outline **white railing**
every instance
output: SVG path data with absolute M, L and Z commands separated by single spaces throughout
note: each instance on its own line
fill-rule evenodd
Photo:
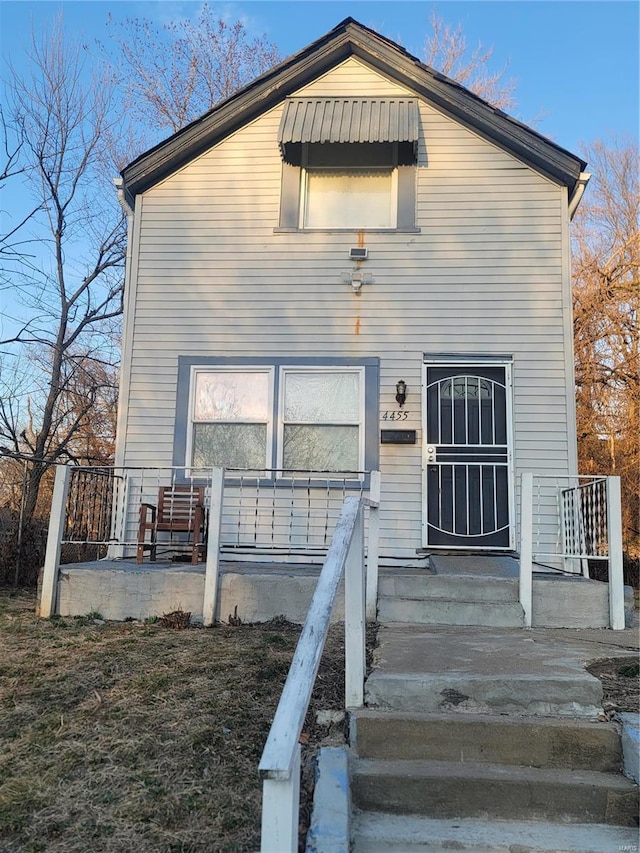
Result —
M 525 625 L 530 628 L 532 620 L 533 567 L 560 570 L 563 574 L 588 575 L 588 561 L 606 561 L 608 565 L 610 627 L 617 630 L 624 628 L 624 590 L 622 556 L 622 530 L 620 484 L 620 477 L 606 477 L 555 475 L 539 475 L 524 471 L 521 482 L 520 600 L 525 614 Z
M 55 605 L 54 596 L 61 547 L 68 544 L 97 546 L 112 559 L 132 558 L 137 552 L 141 510 L 144 503 L 156 505 L 160 489 L 177 485 L 204 486 L 207 523 L 204 610 L 206 624 L 212 624 L 215 618 L 220 554 L 232 555 L 233 560 L 272 561 L 280 555 L 290 561 L 321 562 L 325 555 L 343 502 L 347 494 L 362 498 L 368 488 L 370 507 L 379 506 L 380 473 L 263 470 L 250 472 L 172 467 L 140 468 L 86 468 L 60 465 L 57 470 L 45 564 L 46 594 L 42 596 L 41 613 L 50 616 Z M 377 598 L 378 512 L 369 512 L 369 536 L 367 613 L 374 619 Z M 179 558 L 190 547 L 184 534 L 166 532 L 157 536 L 158 560 Z
M 344 499 L 347 495 L 363 495 L 368 488 L 374 488 L 375 473 L 360 472 L 290 471 L 271 469 L 248 472 L 226 468 L 220 535 L 220 547 L 234 555 L 255 557 L 258 552 L 264 552 L 267 558 L 278 552 L 290 554 L 298 550 L 307 558 L 317 555 L 323 559 Z M 121 547 L 120 557 L 135 554 L 141 506 L 146 503 L 156 504 L 160 488 L 178 485 L 205 486 L 205 506 L 210 506 L 212 470 L 176 467 L 134 468 L 92 468 L 70 467 L 62 543 L 102 545 L 110 544 L 114 555 L 116 545 Z M 158 553 L 168 555 L 178 551 L 184 537 L 175 536 L 158 542 Z
M 287 678 L 259 766 L 260 774 L 263 780 L 262 828 L 261 853 L 295 853 L 298 848 L 298 828 L 300 773 L 300 736 L 327 635 L 332 610 L 341 578 L 345 573 L 345 703 L 347 708 L 357 708 L 363 706 L 365 666 L 365 587 L 363 498 L 347 497 L 344 502 Z
M 258 550 L 265 551 L 268 559 L 272 553 L 282 551 L 289 554 L 299 550 L 307 560 L 315 554 L 321 558 L 325 557 L 333 530 L 346 495 L 360 496 L 365 492 L 366 472 L 339 472 L 268 469 L 257 472 L 225 469 L 225 492 L 220 543 L 226 551 L 235 555 L 248 554 L 252 559 Z

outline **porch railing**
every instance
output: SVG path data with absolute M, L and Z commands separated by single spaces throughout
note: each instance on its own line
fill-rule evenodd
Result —
M 273 469 L 250 472 L 226 468 L 220 536 L 221 547 L 233 553 L 254 553 L 258 550 L 291 552 L 299 550 L 308 556 L 315 552 L 323 557 L 326 553 L 332 533 L 344 499 L 348 495 L 362 496 L 370 487 L 370 474 L 363 472 L 296 471 Z M 62 543 L 122 546 L 123 555 L 131 554 L 136 545 L 140 507 L 144 502 L 156 503 L 160 488 L 178 485 L 205 485 L 205 502 L 208 509 L 211 498 L 211 469 L 159 468 L 83 468 L 70 466 Z M 166 539 L 165 553 L 179 550 L 180 540 Z
M 560 571 L 564 573 L 589 576 L 589 561 L 602 561 L 608 564 L 610 627 L 617 630 L 625 628 L 620 481 L 619 477 L 540 475 L 524 471 L 521 482 L 521 521 L 520 598 L 525 616 L 525 625 L 530 627 L 532 620 L 533 567 Z
M 339 583 L 344 571 L 345 577 L 345 703 L 347 708 L 361 707 L 363 703 L 365 668 L 365 596 L 363 498 L 346 496 L 294 656 L 259 766 L 263 784 L 261 853 L 295 853 L 298 849 L 298 829 L 300 774 L 300 736 L 324 646 Z
M 60 466 L 57 470 L 45 563 L 46 593 L 40 600 L 49 604 L 40 610 L 44 616 L 54 605 L 53 597 L 61 546 L 66 544 L 95 545 L 111 559 L 131 558 L 136 554 L 141 506 L 146 503 L 157 504 L 159 489 L 179 485 L 204 486 L 208 533 L 206 553 L 205 621 L 214 619 L 219 557 L 222 553 L 234 560 L 271 561 L 278 556 L 286 556 L 288 562 L 323 562 L 344 500 L 348 496 L 369 496 L 374 507 L 379 504 L 380 472 L 341 472 L 270 470 L 250 471 L 169 467 L 143 468 L 89 468 Z M 378 513 L 374 510 L 369 513 L 369 540 L 367 608 L 370 615 L 374 617 L 377 592 Z M 179 559 L 188 547 L 184 533 L 158 535 L 157 559 Z

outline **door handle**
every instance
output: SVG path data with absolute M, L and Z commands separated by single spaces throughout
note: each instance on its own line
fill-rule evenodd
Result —
M 436 448 L 433 446 L 427 446 L 426 450 L 427 456 L 427 462 L 431 463 L 436 461 Z

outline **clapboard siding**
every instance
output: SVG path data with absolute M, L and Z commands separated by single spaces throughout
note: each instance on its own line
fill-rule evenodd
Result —
M 392 81 L 355 58 L 351 57 L 340 65 L 300 89 L 295 95 L 312 97 L 331 96 L 364 97 L 406 95 L 414 95 L 411 91 Z
M 172 462 L 178 356 L 251 356 L 380 356 L 381 412 L 395 409 L 395 383 L 402 377 L 409 387 L 406 428 L 418 430 L 417 446 L 380 446 L 380 465 L 383 475 L 382 554 L 411 556 L 422 543 L 421 396 L 423 353 L 509 354 L 513 356 L 515 453 L 516 469 L 567 471 L 569 455 L 565 356 L 563 226 L 563 190 L 511 156 L 428 105 L 420 102 L 421 133 L 416 181 L 417 233 L 364 232 L 369 259 L 362 269 L 374 278 L 356 296 L 340 276 L 351 269 L 347 250 L 358 243 L 358 234 L 334 232 L 278 233 L 281 162 L 276 140 L 282 105 L 270 110 L 144 194 L 132 278 L 136 287 L 135 314 L 126 318 L 132 329 L 131 378 L 124 395 L 127 407 L 124 465 L 166 465 Z M 414 94 L 352 58 L 298 92 L 309 96 L 385 96 Z

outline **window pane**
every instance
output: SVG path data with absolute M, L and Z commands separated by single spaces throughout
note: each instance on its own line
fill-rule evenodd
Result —
M 392 209 L 392 171 L 353 171 L 307 171 L 304 227 L 352 227 L 387 228 L 395 225 Z
M 284 425 L 283 468 L 322 471 L 355 471 L 359 469 L 359 428 L 342 426 L 318 426 Z
M 490 381 L 474 376 L 470 376 L 461 375 L 440 382 L 441 390 L 441 397 L 445 399 L 490 399 L 492 398 L 492 391 Z
M 211 467 L 218 466 L 232 468 L 264 469 L 266 462 L 266 439 L 267 429 L 265 424 L 194 424 L 193 463 L 194 467 Z
M 269 419 L 269 375 L 264 372 L 234 372 L 200 372 L 196 374 L 194 416 L 196 420 L 215 421 L 265 421 Z
M 285 373 L 285 389 L 284 420 L 311 423 L 358 423 L 360 418 L 359 374 L 354 372 L 308 373 L 296 373 Z

